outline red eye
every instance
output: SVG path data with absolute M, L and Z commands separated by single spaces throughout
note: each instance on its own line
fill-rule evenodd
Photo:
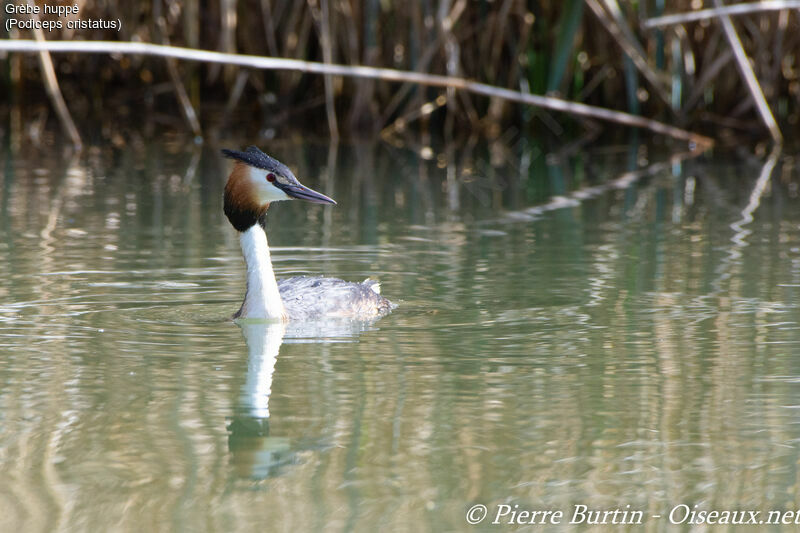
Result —
M 275 180 L 275 175 L 272 173 L 268 173 L 266 177 L 267 181 L 272 182 L 276 181 Z

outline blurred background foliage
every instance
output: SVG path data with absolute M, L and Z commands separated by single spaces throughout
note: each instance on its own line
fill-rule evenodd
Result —
M 725 140 L 768 137 L 719 20 L 714 18 L 655 27 L 647 23 L 654 17 L 712 7 L 699 0 L 662 1 L 572 0 L 545 2 L 517 0 L 455 0 L 400 2 L 385 0 L 161 0 L 135 1 L 79 0 L 80 19 L 120 19 L 122 30 L 45 31 L 45 39 L 141 41 L 234 53 L 262 55 L 353 65 L 365 65 L 459 76 L 515 90 L 554 96 L 649 117 Z M 326 79 L 319 75 L 170 61 L 162 58 L 78 53 L 53 55 L 56 74 L 70 111 L 79 123 L 98 125 L 86 134 L 114 138 L 122 124 L 149 132 L 158 128 L 191 129 L 178 110 L 193 107 L 205 136 L 216 136 L 234 126 L 244 136 L 270 139 L 289 130 L 327 136 L 330 126 L 326 111 Z M 399 139 L 432 132 L 449 136 L 478 135 L 493 139 L 519 132 L 561 136 L 597 129 L 584 118 L 576 122 L 546 111 L 458 91 L 355 78 L 331 77 L 328 81 L 338 128 L 344 137 L 382 135 Z M 797 130 L 800 114 L 800 10 L 783 9 L 737 16 L 732 19 L 771 110 L 784 131 Z M 43 129 L 49 116 L 55 125 L 36 55 L 9 53 L 0 62 L 0 111 L 18 126 Z M 33 38 L 27 31 L 13 31 L 7 38 Z

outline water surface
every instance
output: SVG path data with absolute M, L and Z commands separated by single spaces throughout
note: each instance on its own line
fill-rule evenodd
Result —
M 597 509 L 631 508 L 644 511 L 648 530 L 668 530 L 667 514 L 679 503 L 709 509 L 796 509 L 797 497 L 800 395 L 800 218 L 795 159 L 670 159 L 654 150 L 598 147 L 564 158 L 522 144 L 501 157 L 478 150 L 423 159 L 412 151 L 378 146 L 339 147 L 279 146 L 274 154 L 291 165 L 302 182 L 337 199 L 337 208 L 285 203 L 270 210 L 268 231 L 278 277 L 317 272 L 353 280 L 380 277 L 384 294 L 401 306 L 376 324 L 236 325 L 228 319 L 239 303 L 245 285 L 238 241 L 220 210 L 226 163 L 212 147 L 188 154 L 178 142 L 116 150 L 95 149 L 73 159 L 42 151 L 5 151 L 0 210 L 0 531 L 418 531 L 497 530 L 495 525 L 468 526 L 464 515 L 473 504 L 570 511 L 579 503 Z

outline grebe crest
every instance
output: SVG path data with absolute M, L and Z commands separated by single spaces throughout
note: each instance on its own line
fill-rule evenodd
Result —
M 367 320 L 385 315 L 396 306 L 380 295 L 379 283 L 372 280 L 356 283 L 333 278 L 300 276 L 277 281 L 272 267 L 266 233 L 266 214 L 271 202 L 296 199 L 314 203 L 336 205 L 334 200 L 302 185 L 288 167 L 252 145 L 243 152 L 223 149 L 223 155 L 236 161 L 225 185 L 224 198 L 224 212 L 229 221 L 240 234 L 240 244 L 247 268 L 247 287 L 243 304 L 233 318 L 252 318 L 278 320 L 316 320 L 324 318 L 345 318 Z

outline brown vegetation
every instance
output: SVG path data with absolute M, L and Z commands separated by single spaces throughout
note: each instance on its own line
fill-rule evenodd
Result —
M 670 2 L 669 14 L 689 13 L 699 20 L 665 19 L 652 2 L 618 4 L 616 0 L 571 0 L 561 3 L 526 3 L 519 0 L 390 3 L 317 0 L 214 1 L 203 5 L 197 0 L 108 3 L 88 1 L 81 5 L 78 19 L 121 20 L 121 30 L 57 30 L 34 37 L 50 40 L 99 40 L 147 42 L 233 53 L 298 59 L 329 64 L 370 66 L 444 75 L 537 95 L 547 95 L 645 117 L 719 138 L 747 135 L 780 139 L 781 132 L 796 130 L 800 116 L 800 1 L 769 2 L 729 19 L 722 8 L 700 13 L 701 2 Z M 382 132 L 392 136 L 415 135 L 432 127 L 450 136 L 466 131 L 497 138 L 510 127 L 528 132 L 543 129 L 561 136 L 564 120 L 500 97 L 471 94 L 467 91 L 342 76 L 313 76 L 292 70 L 253 70 L 230 65 L 188 63 L 143 56 L 73 54 L 54 56 L 56 82 L 47 75 L 48 52 L 40 52 L 40 65 L 31 57 L 10 52 L 0 87 L 11 94 L 10 106 L 20 106 L 35 117 L 46 93 L 26 90 L 40 87 L 44 78 L 53 103 L 59 84 L 72 115 L 106 117 L 112 108 L 122 120 L 165 120 L 198 134 L 227 127 L 234 111 L 257 119 L 247 121 L 248 133 L 272 135 L 275 130 L 289 127 L 348 135 Z M 24 31 L 13 31 L 11 39 L 31 39 Z M 185 126 L 174 121 L 177 100 Z M 731 6 L 747 11 L 751 4 Z

